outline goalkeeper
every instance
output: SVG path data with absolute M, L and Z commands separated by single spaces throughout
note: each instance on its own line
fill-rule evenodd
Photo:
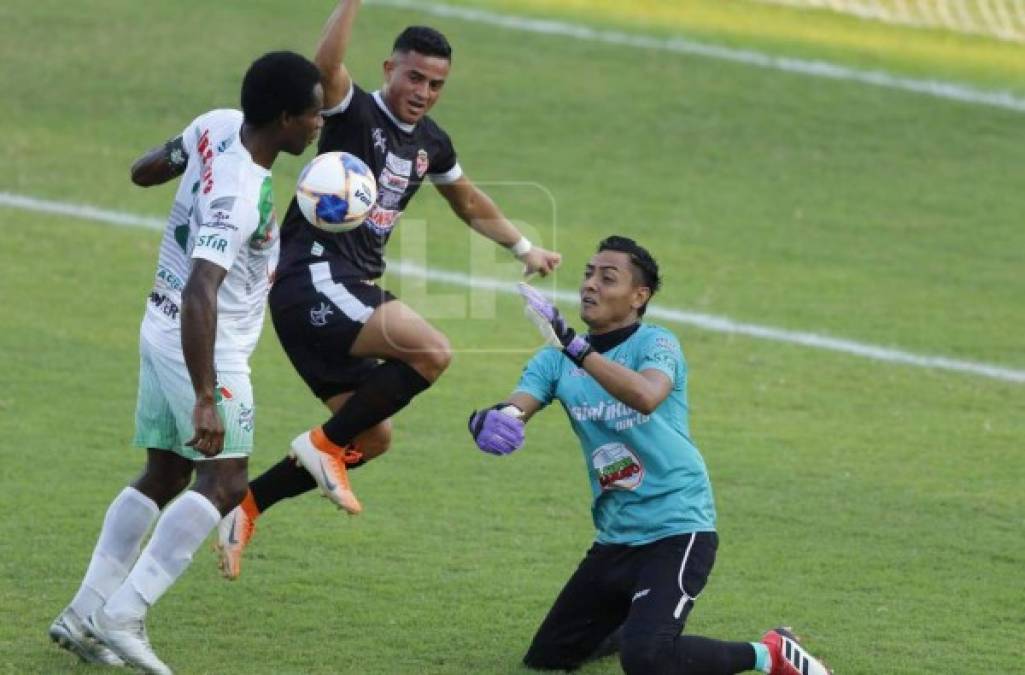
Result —
M 586 336 L 576 335 L 552 304 L 528 285 L 520 284 L 527 311 L 552 346 L 539 351 L 527 364 L 516 389 L 502 404 L 472 414 L 468 425 L 478 447 L 489 454 L 506 455 L 523 446 L 525 423 L 540 409 L 558 398 L 566 411 L 583 450 L 593 495 L 592 511 L 597 537 L 537 631 L 523 661 L 530 668 L 570 670 L 591 659 L 619 650 L 622 668 L 629 673 L 726 674 L 754 670 L 777 675 L 823 674 L 829 672 L 803 649 L 787 629 L 771 629 L 757 642 L 728 642 L 680 633 L 713 568 L 718 540 L 712 491 L 705 465 L 689 434 L 685 360 L 676 337 L 664 328 L 639 322 L 660 282 L 657 264 L 648 252 L 629 238 L 614 236 L 604 240 L 586 266 L 580 290 L 580 317 L 590 330 Z

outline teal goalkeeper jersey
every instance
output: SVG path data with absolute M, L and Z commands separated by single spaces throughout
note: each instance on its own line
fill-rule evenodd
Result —
M 638 372 L 654 368 L 668 375 L 673 385 L 670 394 L 651 415 L 644 415 L 617 400 L 581 368 L 577 367 L 557 349 L 548 347 L 537 353 L 526 365 L 516 390 L 537 399 L 544 407 L 557 398 L 569 416 L 573 430 L 580 441 L 593 495 L 592 512 L 598 543 L 640 545 L 677 534 L 714 530 L 716 517 L 711 486 L 704 460 L 690 438 L 686 392 L 686 363 L 678 341 L 668 329 L 644 323 L 628 338 L 602 355 Z

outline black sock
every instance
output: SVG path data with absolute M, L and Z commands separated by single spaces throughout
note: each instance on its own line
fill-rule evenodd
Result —
M 311 474 L 305 469 L 297 464 L 293 458 L 287 456 L 278 463 L 250 482 L 249 488 L 257 508 L 261 514 L 278 502 L 287 498 L 291 498 L 312 490 L 317 487 L 316 483 Z M 361 457 L 358 461 L 346 461 L 346 471 L 351 471 L 364 465 L 367 460 Z
M 698 674 L 717 675 L 739 673 L 754 669 L 756 658 L 753 646 L 747 642 L 731 642 L 690 635 L 680 635 L 674 640 L 673 649 L 678 667 L 682 668 L 682 672 Z
M 262 513 L 279 501 L 300 495 L 317 487 L 316 482 L 311 474 L 301 466 L 297 465 L 294 459 L 287 456 L 279 462 L 250 482 L 249 487 L 258 510 Z
M 408 404 L 412 398 L 428 388 L 431 383 L 410 366 L 400 361 L 386 361 L 374 368 L 345 404 L 321 427 L 326 437 L 336 445 L 345 447 L 361 432 L 392 416 Z

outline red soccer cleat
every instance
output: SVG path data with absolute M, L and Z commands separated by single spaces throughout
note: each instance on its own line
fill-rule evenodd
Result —
M 768 648 L 772 663 L 770 675 L 831 675 L 832 671 L 806 651 L 800 644 L 797 638 L 789 628 L 775 628 L 762 635 L 761 642 Z

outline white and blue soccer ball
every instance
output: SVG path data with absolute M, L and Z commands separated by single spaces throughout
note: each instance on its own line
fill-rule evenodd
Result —
M 369 214 L 378 197 L 376 181 L 369 167 L 360 158 L 345 152 L 328 152 L 315 157 L 302 171 L 297 182 L 296 199 L 301 212 L 311 224 L 327 232 L 336 233 L 349 231 L 361 225 Z

